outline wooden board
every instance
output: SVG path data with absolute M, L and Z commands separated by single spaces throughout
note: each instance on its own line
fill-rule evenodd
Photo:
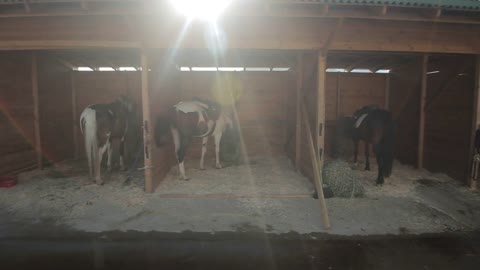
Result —
M 36 164 L 36 158 L 34 150 L 34 140 L 35 136 L 34 129 L 33 104 L 33 98 L 31 84 L 31 54 L 22 52 L 10 53 L 1 52 L 0 55 L 0 131 L 0 154 L 2 157 L 0 160 L 0 175 L 24 168 Z
M 140 48 L 143 40 L 139 33 L 144 32 L 145 41 L 144 46 L 151 48 L 170 48 L 174 47 L 207 49 L 210 43 L 205 41 L 205 34 L 211 33 L 205 24 L 190 24 L 188 32 L 182 31 L 185 21 L 165 16 L 144 16 L 130 19 L 128 23 L 118 16 L 92 16 L 87 19 L 80 17 L 20 18 L 3 19 L 0 25 L 0 49 L 9 50 L 24 49 L 73 48 Z M 480 32 L 480 25 L 447 24 L 427 22 L 376 21 L 372 20 L 351 19 L 345 21 L 331 42 L 329 50 L 395 51 L 420 52 L 474 53 L 480 53 L 480 38 L 471 34 Z M 331 31 L 336 25 L 336 19 L 328 18 L 263 18 L 257 17 L 246 20 L 235 18 L 224 19 L 219 26 L 228 41 L 225 45 L 230 49 L 300 49 L 307 50 L 323 48 Z M 181 43 L 177 42 L 179 34 L 182 33 Z

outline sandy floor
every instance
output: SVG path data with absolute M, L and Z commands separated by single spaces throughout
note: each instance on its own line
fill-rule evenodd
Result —
M 175 168 L 155 194 L 143 193 L 142 172 L 136 172 L 131 181 L 126 181 L 125 173 L 116 172 L 106 176 L 105 186 L 89 185 L 82 164 L 67 162 L 43 171 L 34 171 L 22 174 L 16 187 L 0 190 L 0 218 L 3 222 L 0 226 L 0 236 L 8 236 L 15 232 L 9 224 L 42 224 L 47 221 L 51 224 L 75 230 L 94 232 L 121 230 L 176 232 L 188 231 L 201 232 L 246 231 L 263 231 L 277 234 L 292 232 L 303 233 L 326 232 L 322 227 L 317 201 L 307 196 L 313 191 L 312 186 L 305 178 L 295 172 L 286 158 L 252 160 L 252 166 L 244 165 L 217 170 L 208 166 L 206 171 L 196 170 L 197 163 L 186 165 L 191 181 L 178 180 Z M 366 196 L 362 198 L 333 198 L 327 200 L 332 226 L 328 233 L 342 235 L 413 234 L 459 230 L 471 230 L 480 228 L 480 196 L 458 185 L 446 176 L 417 170 L 396 163 L 393 175 L 382 188 L 374 186 L 375 172 L 354 171 L 366 189 Z M 267 195 L 304 194 L 303 198 L 237 198 L 207 197 L 212 194 Z M 168 197 L 172 195 L 202 195 L 196 198 Z

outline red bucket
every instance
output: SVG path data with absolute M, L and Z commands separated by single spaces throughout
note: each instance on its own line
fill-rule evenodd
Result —
M 4 176 L 0 176 L 0 187 L 7 188 L 15 186 L 17 183 L 17 177 L 12 175 L 6 175 Z

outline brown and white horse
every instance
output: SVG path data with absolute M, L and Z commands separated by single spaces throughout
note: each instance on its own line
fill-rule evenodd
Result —
M 226 129 L 232 127 L 232 120 L 222 110 L 221 106 L 214 102 L 206 100 L 195 99 L 191 101 L 184 101 L 177 104 L 169 111 L 167 116 L 159 117 L 156 120 L 155 133 L 154 135 L 157 146 L 163 145 L 162 140 L 170 128 L 174 143 L 177 161 L 182 179 L 188 180 L 185 173 L 184 161 L 187 149 L 193 137 L 198 137 L 202 138 L 202 149 L 200 163 L 200 169 L 204 170 L 204 159 L 206 152 L 206 148 L 209 136 L 213 136 L 215 142 L 216 166 L 219 170 L 222 166 L 219 157 L 220 147 L 220 143 L 222 136 Z
M 111 171 L 112 140 L 116 139 L 120 140 L 120 147 L 119 151 L 120 157 L 120 165 L 122 170 L 125 169 L 124 164 L 125 136 L 129 127 L 129 123 L 134 109 L 134 104 L 129 98 L 122 96 L 109 104 L 93 104 L 84 109 L 80 118 L 80 127 L 85 140 L 85 147 L 88 163 L 90 177 L 94 179 L 97 184 L 104 184 L 100 174 L 102 158 L 106 150 L 108 156 L 107 163 L 108 171 Z

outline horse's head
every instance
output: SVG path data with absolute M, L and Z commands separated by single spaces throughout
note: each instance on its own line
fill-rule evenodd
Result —
M 122 95 L 117 100 L 117 101 L 126 112 L 131 113 L 133 113 L 135 108 L 135 104 L 133 100 L 130 97 Z

